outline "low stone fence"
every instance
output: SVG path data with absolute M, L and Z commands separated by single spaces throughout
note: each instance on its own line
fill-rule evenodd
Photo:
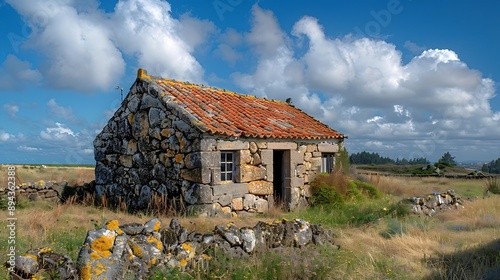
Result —
M 425 215 L 430 216 L 435 215 L 436 211 L 453 209 L 463 208 L 462 202 L 462 198 L 456 195 L 453 190 L 449 190 L 446 192 L 429 194 L 425 196 L 421 197 L 413 197 L 408 200 L 411 202 L 411 209 L 413 213 L 420 215 Z
M 79 253 L 76 263 L 67 256 L 53 252 L 50 248 L 31 249 L 23 256 L 17 256 L 14 271 L 11 275 L 13 279 L 30 279 L 40 271 L 45 271 L 57 279 L 96 279 L 100 280 L 109 279 L 135 279 L 147 279 L 151 269 L 156 268 L 167 271 L 174 268 L 179 268 L 186 271 L 193 269 L 207 269 L 215 251 L 220 250 L 237 258 L 243 258 L 255 253 L 281 247 L 299 247 L 329 243 L 333 244 L 334 234 L 320 225 L 316 225 L 300 219 L 271 222 L 259 222 L 253 227 L 245 227 L 239 228 L 233 224 L 219 225 L 210 233 L 189 232 L 187 228 L 181 226 L 177 219 L 171 219 L 169 226 L 163 226 L 159 219 L 155 218 L 143 224 L 135 223 L 120 225 L 118 221 L 114 220 L 107 222 L 103 228 L 88 231 L 86 238 Z
M 61 200 L 61 196 L 63 189 L 67 186 L 67 182 L 62 182 L 48 181 L 40 180 L 40 181 L 24 183 L 16 186 L 16 194 L 21 195 L 27 197 L 30 201 L 43 200 L 54 202 L 58 202 Z M 5 188 L 0 188 L 0 194 L 5 194 L 8 190 Z

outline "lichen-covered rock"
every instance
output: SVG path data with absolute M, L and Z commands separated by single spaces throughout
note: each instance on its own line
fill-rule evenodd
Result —
M 158 218 L 154 218 L 144 224 L 134 223 L 121 225 L 115 220 L 110 221 L 102 228 L 89 231 L 79 253 L 76 267 L 69 257 L 55 253 L 46 248 L 28 251 L 25 255 L 16 258 L 15 274 L 18 280 L 36 275 L 40 270 L 49 271 L 58 279 L 80 279 L 84 280 L 123 279 L 148 279 L 150 271 L 154 267 L 162 271 L 177 268 L 184 270 L 195 269 L 207 269 L 211 257 L 204 252 L 215 252 L 209 248 L 215 248 L 235 258 L 244 258 L 258 250 L 263 250 L 280 247 L 300 247 L 312 244 L 322 244 L 326 242 L 333 242 L 333 235 L 318 225 L 314 225 L 299 219 L 291 221 L 284 220 L 268 223 L 260 222 L 252 228 L 248 227 L 239 228 L 232 223 L 216 226 L 212 233 L 189 232 L 187 228 L 181 226 L 178 220 L 172 219 L 169 226 L 163 228 Z

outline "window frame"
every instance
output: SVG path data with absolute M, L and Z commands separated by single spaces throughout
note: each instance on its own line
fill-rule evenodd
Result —
M 335 153 L 322 153 L 321 156 L 321 172 L 324 172 L 330 174 L 332 173 L 335 167 Z
M 235 151 L 221 151 L 220 164 L 220 177 L 221 183 L 231 183 L 235 181 L 235 155 L 236 155 Z M 231 159 L 229 161 L 228 158 L 229 154 Z M 227 178 L 230 177 L 229 179 Z

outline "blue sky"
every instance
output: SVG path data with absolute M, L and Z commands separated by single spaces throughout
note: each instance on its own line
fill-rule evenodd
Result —
M 425 157 L 434 162 L 447 150 L 459 161 L 479 160 L 489 161 L 500 157 L 500 97 L 498 97 L 500 34 L 499 2 L 406 0 L 368 1 L 274 1 L 222 0 L 195 1 L 133 0 L 113 1 L 77 0 L 0 0 L 0 79 L 0 163 L 94 163 L 92 141 L 120 104 L 120 91 L 115 87 L 122 86 L 126 95 L 140 66 L 147 69 L 150 74 L 225 88 L 242 93 L 283 100 L 291 96 L 294 105 L 348 136 L 347 147 L 351 153 L 365 150 L 394 158 Z

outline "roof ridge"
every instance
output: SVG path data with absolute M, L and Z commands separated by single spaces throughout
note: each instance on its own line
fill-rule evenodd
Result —
M 298 108 L 291 104 L 285 101 L 277 99 L 271 99 L 264 97 L 259 97 L 255 95 L 237 92 L 222 88 L 201 84 L 194 83 L 187 81 L 181 81 L 173 79 L 163 77 L 159 76 L 154 76 L 147 74 L 147 69 L 139 68 L 137 72 L 137 79 L 148 79 L 154 81 L 159 81 L 176 84 L 181 84 L 185 86 L 196 86 L 202 88 L 210 89 L 215 90 L 222 93 L 232 95 L 236 95 L 247 98 L 254 99 L 260 99 L 264 100 L 283 104 L 287 104 L 293 107 Z

